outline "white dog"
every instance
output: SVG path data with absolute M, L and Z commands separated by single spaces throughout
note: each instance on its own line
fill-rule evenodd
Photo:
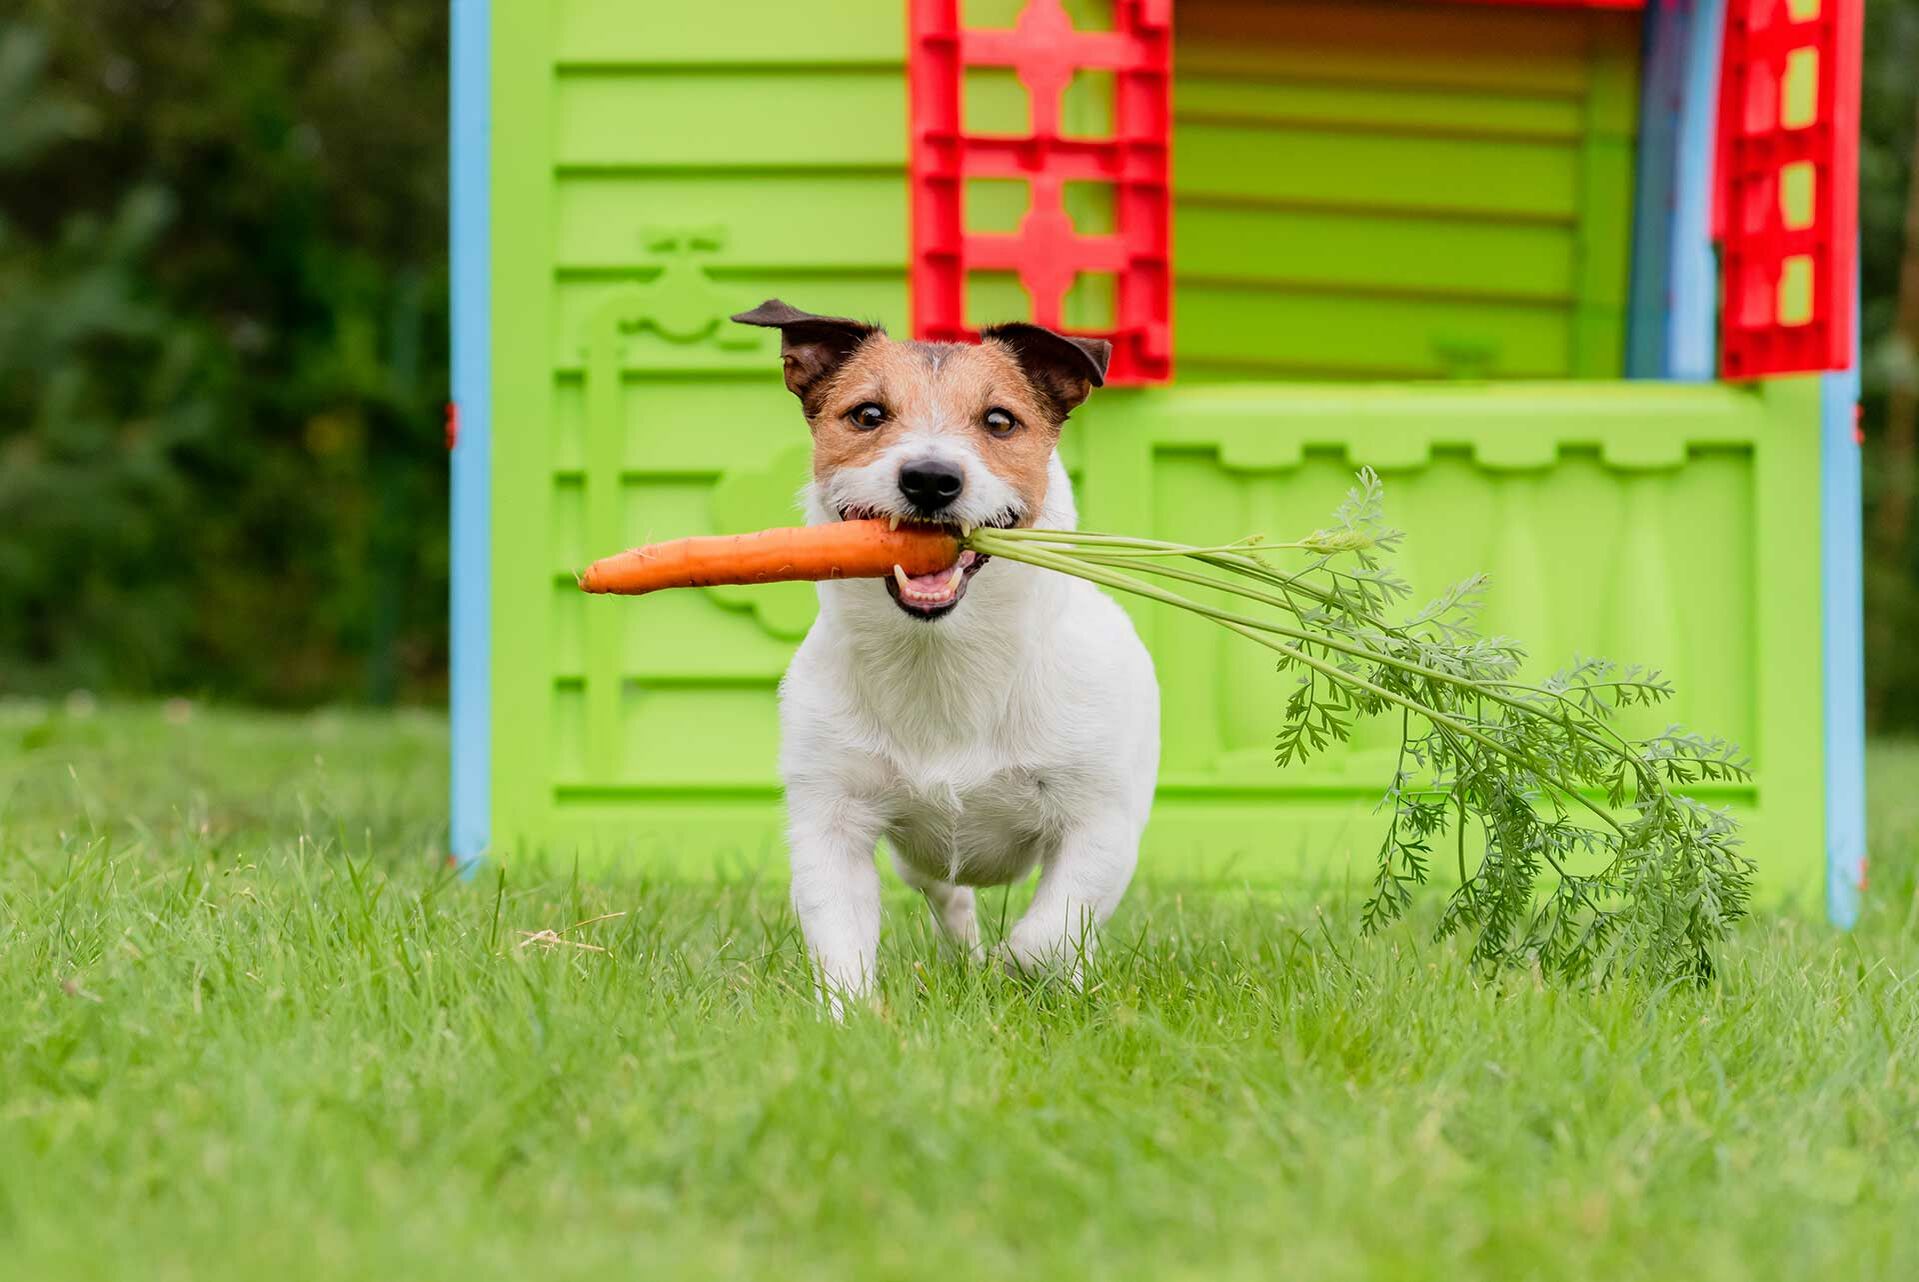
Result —
M 1020 970 L 1057 965 L 1073 976 L 1129 884 L 1153 795 L 1158 756 L 1158 693 L 1150 659 L 1124 611 L 1087 581 L 1002 560 L 994 566 L 968 550 L 947 573 L 819 584 L 820 612 L 781 684 L 781 771 L 788 806 L 793 900 L 815 969 L 832 999 L 866 994 L 874 980 L 881 913 L 875 846 L 884 838 L 905 881 L 923 892 L 946 938 L 971 956 L 981 951 L 973 886 L 1009 883 L 1040 866 L 1036 897 L 999 949 L 1005 963 Z M 1055 449 L 1064 420 L 1104 378 L 1110 345 L 1018 323 L 988 329 L 979 345 L 894 342 L 876 325 L 806 314 L 773 299 L 734 320 L 781 330 L 786 385 L 800 398 L 813 438 L 813 479 L 805 494 L 809 524 L 866 516 L 942 524 L 1072 528 L 1077 520 L 1070 483 Z

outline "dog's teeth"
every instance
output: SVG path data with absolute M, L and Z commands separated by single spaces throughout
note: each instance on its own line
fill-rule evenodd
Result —
M 960 526 L 962 535 L 962 539 L 968 538 L 976 527 L 974 523 L 968 522 L 962 522 Z
M 894 567 L 894 575 L 897 583 L 901 590 L 910 594 L 912 590 L 909 579 L 902 566 L 896 563 Z
M 892 515 L 888 517 L 888 525 L 889 531 L 897 531 L 900 523 L 900 517 L 897 515 Z
M 963 577 L 965 569 L 963 565 L 956 564 L 947 585 L 947 592 L 956 592 Z

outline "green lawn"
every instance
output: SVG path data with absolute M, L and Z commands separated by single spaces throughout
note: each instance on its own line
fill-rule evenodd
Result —
M 1873 760 L 1876 884 L 1868 922 L 1850 937 L 1810 920 L 1759 920 L 1742 934 L 1712 990 L 1579 995 L 1476 977 L 1417 928 L 1362 939 L 1343 894 L 1193 891 L 1143 878 L 1114 923 L 1089 992 L 1026 986 L 942 960 L 918 906 L 899 893 L 889 906 L 883 1004 L 834 1028 L 811 1005 L 782 879 L 689 885 L 513 869 L 463 885 L 433 860 L 442 809 L 444 726 L 428 715 L 281 718 L 150 707 L 78 715 L 0 704 L 0 1277 L 14 1279 L 764 1277 L 1286 1277 L 1919 1278 L 1919 897 L 1919 746 L 1883 745 Z M 527 943 L 527 934 L 613 914 L 564 936 L 586 947 Z

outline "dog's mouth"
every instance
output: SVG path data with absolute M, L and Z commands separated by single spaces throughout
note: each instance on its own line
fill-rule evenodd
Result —
M 932 574 L 912 576 L 896 565 L 892 576 L 883 581 L 890 597 L 909 616 L 928 621 L 942 617 L 953 610 L 964 596 L 972 579 L 992 558 L 964 548 L 955 564 Z M 842 520 L 868 519 L 897 520 L 902 524 L 926 525 L 947 530 L 962 538 L 968 530 L 955 522 L 926 521 L 871 509 L 843 508 L 839 514 Z M 996 528 L 1010 528 L 1019 522 L 1017 514 L 1009 511 L 983 524 Z

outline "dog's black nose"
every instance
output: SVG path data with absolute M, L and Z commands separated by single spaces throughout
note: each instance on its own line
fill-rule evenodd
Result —
M 932 515 L 950 505 L 960 494 L 963 488 L 963 473 L 955 464 L 937 460 L 922 460 L 905 464 L 900 472 L 899 487 L 904 496 L 921 514 Z

